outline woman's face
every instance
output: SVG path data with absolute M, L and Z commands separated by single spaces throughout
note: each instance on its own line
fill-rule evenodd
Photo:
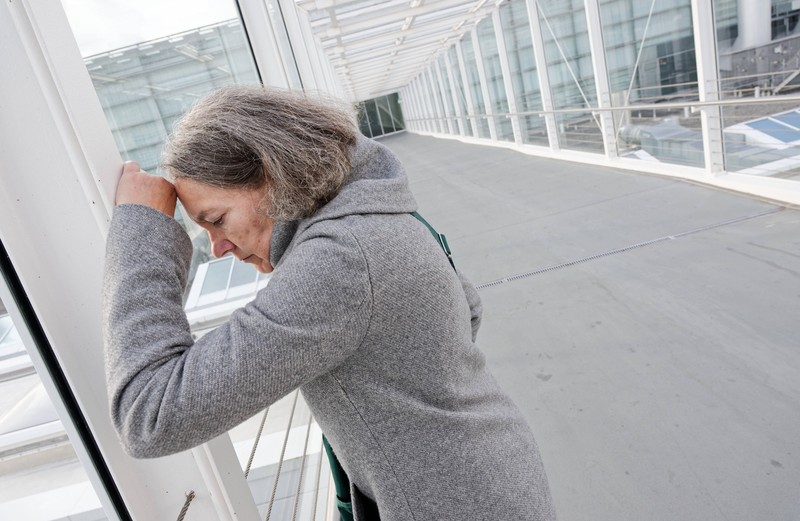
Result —
M 264 189 L 220 188 L 185 178 L 178 178 L 174 184 L 178 197 L 191 218 L 208 232 L 212 245 L 212 252 L 217 258 L 230 253 L 240 260 L 253 264 L 256 269 L 263 273 L 272 272 L 272 267 L 269 261 L 270 244 L 274 221 L 265 215 L 264 204 L 266 193 Z

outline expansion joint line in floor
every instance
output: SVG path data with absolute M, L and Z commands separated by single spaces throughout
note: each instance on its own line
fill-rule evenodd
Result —
M 706 231 L 723 227 L 747 221 L 774 214 L 784 210 L 783 206 L 768 211 L 736 218 L 678 233 L 661 237 L 578 259 L 506 277 L 477 285 L 478 290 L 496 286 L 565 268 L 602 258 L 626 252 L 632 250 L 676 239 Z

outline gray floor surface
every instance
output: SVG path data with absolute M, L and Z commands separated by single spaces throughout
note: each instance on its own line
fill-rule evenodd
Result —
M 528 156 L 515 151 L 405 133 L 381 139 L 405 164 L 422 214 L 450 240 L 457 266 L 479 285 L 522 273 L 530 275 L 480 289 L 486 312 L 479 340 L 494 374 L 523 411 L 536 433 L 561 520 L 699 520 L 800 520 L 800 211 L 738 195 L 663 177 Z

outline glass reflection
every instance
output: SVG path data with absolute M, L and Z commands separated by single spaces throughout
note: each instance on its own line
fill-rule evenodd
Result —
M 472 101 L 475 116 L 486 115 L 486 109 L 481 89 L 480 78 L 477 68 L 475 53 L 471 36 L 467 33 L 460 43 L 462 50 L 464 65 L 466 70 L 469 83 L 469 90 Z M 476 117 L 478 132 L 478 137 L 490 139 L 490 135 L 487 117 Z

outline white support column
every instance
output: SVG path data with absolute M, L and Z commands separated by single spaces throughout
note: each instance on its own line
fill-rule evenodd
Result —
M 9 175 L 0 175 L 0 237 L 91 431 L 132 517 L 138 520 L 174 518 L 184 503 L 184 493 L 193 489 L 197 495 L 189 510 L 192 520 L 258 520 L 259 515 L 238 462 L 226 460 L 234 450 L 227 435 L 202 448 L 211 462 L 227 461 L 224 471 L 211 478 L 191 450 L 167 457 L 140 461 L 125 454 L 109 417 L 100 318 L 102 314 L 101 289 L 106 234 L 122 162 L 60 2 L 21 1 L 0 3 L 0 32 L 3 36 L 0 70 L 15 72 L 0 81 L 0 99 L 15 101 L 0 105 L 0 169 Z M 218 491 L 224 491 L 224 501 L 217 501 Z M 107 510 L 106 515 L 114 520 L 115 514 Z
M 298 71 L 303 83 L 303 91 L 310 92 L 319 89 L 319 83 L 314 73 L 314 68 L 311 61 L 312 57 L 313 47 L 307 44 L 306 39 L 301 27 L 301 22 L 298 16 L 297 10 L 299 9 L 293 0 L 278 0 L 281 12 L 286 29 L 291 45 Z
M 510 113 L 513 114 L 510 118 L 511 120 L 515 143 L 519 145 L 523 143 L 520 122 L 520 118 L 517 114 L 518 108 L 516 101 L 510 69 L 507 50 L 500 15 L 500 8 L 493 10 L 492 18 L 501 67 L 505 92 Z
M 427 123 L 424 119 L 426 116 L 426 111 L 423 103 L 422 96 L 419 89 L 419 75 L 411 81 L 411 87 L 413 94 L 418 121 L 417 124 L 419 131 L 428 131 Z
M 530 25 L 534 55 L 543 111 L 548 112 L 544 115 L 550 149 L 556 151 L 560 150 L 558 127 L 555 116 L 552 112 L 554 107 L 543 37 L 542 29 L 539 16 L 537 0 L 526 0 L 529 24 Z
M 463 52 L 461 48 L 461 40 L 456 45 L 456 51 L 458 63 L 464 91 L 464 96 L 468 115 L 473 115 L 468 120 L 472 130 L 472 135 L 477 138 L 480 137 L 479 133 L 477 120 L 474 116 L 476 113 L 472 98 L 471 87 L 468 74 L 466 70 L 465 63 L 463 56 Z
M 493 109 L 490 98 L 483 59 L 478 39 L 477 28 L 473 28 L 471 32 L 471 40 L 473 44 L 477 70 L 479 77 L 481 89 L 481 94 L 483 98 L 491 139 L 493 141 L 498 141 L 497 137 L 496 122 L 493 116 Z
M 445 90 L 443 78 L 441 74 L 441 68 L 437 58 L 433 62 L 432 66 L 435 70 L 436 74 L 435 78 L 439 88 L 439 98 L 441 101 L 442 109 L 446 116 L 448 129 L 450 134 L 456 134 L 454 123 L 454 114 L 451 114 L 449 106 L 446 102 L 445 95 L 451 94 Z
M 610 88 L 606 62 L 599 7 L 599 0 L 584 0 L 587 25 L 598 104 L 599 108 L 608 108 L 612 107 Z M 618 157 L 617 137 L 613 119 L 612 111 L 601 111 L 596 113 L 595 120 L 599 118 L 606 158 L 613 159 Z
M 692 13 L 695 44 L 696 63 L 698 78 L 698 91 L 700 101 L 719 101 L 719 90 L 717 54 L 713 11 L 711 3 L 706 0 L 692 0 Z M 724 149 L 722 115 L 722 109 L 718 106 L 701 108 L 701 119 L 703 134 L 704 155 L 705 169 L 709 174 L 716 175 L 724 172 Z
M 452 69 L 452 65 L 449 56 L 449 52 L 445 52 L 443 58 L 445 65 L 446 71 L 449 81 L 451 96 L 456 114 L 459 131 L 459 135 L 466 136 L 465 127 L 464 116 L 462 108 L 462 104 L 459 99 L 460 94 L 456 88 L 455 79 Z
M 284 88 L 290 88 L 290 83 L 270 20 L 266 5 L 262 0 L 239 0 L 240 12 L 249 37 L 255 60 L 260 72 L 263 84 Z

